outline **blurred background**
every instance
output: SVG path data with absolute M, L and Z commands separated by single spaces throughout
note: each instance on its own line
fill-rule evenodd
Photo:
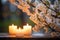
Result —
M 15 24 L 16 25 L 19 27 L 19 25 L 22 29 L 24 24 L 25 25 L 27 23 L 33 26 L 35 25 L 28 17 L 30 16 L 28 16 L 23 12 L 21 12 L 23 11 L 19 9 L 15 6 L 8 2 L 10 1 L 6 0 L 0 0 L 1 5 L 0 16 L 0 32 L 8 32 L 8 29 L 9 25 Z M 50 0 L 52 3 L 52 4 L 54 3 L 52 2 L 56 0 Z M 30 2 L 35 2 L 33 1 L 32 1 Z M 60 1 L 59 0 L 59 2 L 60 2 Z M 59 3 L 59 5 L 60 5 L 60 4 Z M 60 24 L 59 23 L 59 25 L 60 25 Z
M 27 21 L 27 18 L 29 18 L 25 16 L 28 16 L 26 14 L 22 12 L 23 11 L 19 9 L 15 6 L 8 2 L 8 0 L 0 0 L 1 5 L 0 16 L 0 32 L 8 32 L 8 29 L 9 25 L 15 24 L 16 25 L 22 27 L 20 28 L 24 28 L 22 26 L 26 24 L 27 22 L 31 25 L 34 26 L 34 23 L 28 19 Z M 28 20 L 29 20 L 29 21 L 28 22 Z

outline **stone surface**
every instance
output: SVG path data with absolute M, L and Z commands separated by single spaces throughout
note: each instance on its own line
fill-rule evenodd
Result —
M 0 38 L 3 37 L 9 37 L 14 38 L 12 37 L 17 38 L 52 38 L 50 34 L 46 34 L 40 33 L 34 33 L 30 36 L 19 37 L 18 35 L 18 37 L 14 35 L 10 35 L 7 33 L 0 33 Z

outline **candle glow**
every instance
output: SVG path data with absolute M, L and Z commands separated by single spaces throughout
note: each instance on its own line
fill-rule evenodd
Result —
M 17 34 L 22 35 L 22 34 L 25 35 L 30 35 L 32 30 L 32 27 L 29 25 L 28 24 L 23 26 L 23 29 L 20 28 L 20 26 L 17 30 L 17 26 L 13 24 L 9 26 L 9 34 L 15 35 L 19 35 Z

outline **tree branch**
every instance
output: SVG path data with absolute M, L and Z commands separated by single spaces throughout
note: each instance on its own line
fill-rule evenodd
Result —
M 52 10 L 53 11 L 57 13 L 60 13 L 58 11 L 54 10 L 49 7 L 41 0 L 40 0 L 47 8 Z M 57 14 L 56 16 L 54 15 L 50 15 L 56 18 L 60 19 L 60 17 L 57 17 Z

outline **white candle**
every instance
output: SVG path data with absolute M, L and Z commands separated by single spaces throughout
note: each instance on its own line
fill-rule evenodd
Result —
M 23 26 L 23 29 L 24 35 L 31 35 L 32 29 L 32 27 L 31 26 L 27 24 L 28 25 Z
M 22 37 L 23 35 L 23 29 L 19 28 L 18 30 L 17 28 L 16 36 L 18 37 Z
M 13 24 L 10 26 L 9 27 L 9 34 L 16 34 L 17 26 Z
M 22 29 L 20 28 L 18 29 L 17 30 L 16 34 L 22 34 Z

